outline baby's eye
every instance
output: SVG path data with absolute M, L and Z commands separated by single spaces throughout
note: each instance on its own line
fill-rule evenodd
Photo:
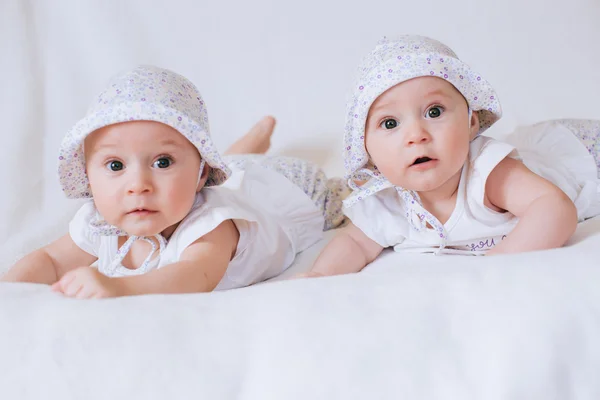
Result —
M 442 107 L 438 106 L 434 106 L 427 110 L 427 117 L 430 118 L 438 118 L 443 112 L 444 111 Z
M 153 166 L 157 168 L 161 168 L 162 169 L 167 168 L 172 164 L 172 160 L 170 158 L 166 157 L 161 157 L 154 162 Z
M 123 163 L 119 161 L 111 161 L 106 164 L 106 167 L 110 170 L 114 172 L 121 171 L 124 167 Z
M 380 126 L 385 129 L 390 130 L 396 128 L 398 125 L 398 121 L 395 120 L 390 118 L 383 121 Z

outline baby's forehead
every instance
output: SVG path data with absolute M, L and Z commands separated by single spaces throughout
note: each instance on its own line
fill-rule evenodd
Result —
M 392 103 L 410 103 L 437 96 L 445 98 L 450 101 L 464 101 L 462 94 L 450 83 L 442 78 L 426 76 L 411 79 L 397 84 L 389 88 L 375 99 L 370 108 L 370 112 L 375 108 Z
M 105 148 L 115 148 L 135 150 L 138 149 L 164 147 L 170 147 L 188 149 L 196 149 L 191 142 L 177 130 L 163 123 L 152 121 L 129 121 L 127 122 L 109 125 L 91 133 L 84 139 L 84 148 L 88 154 Z

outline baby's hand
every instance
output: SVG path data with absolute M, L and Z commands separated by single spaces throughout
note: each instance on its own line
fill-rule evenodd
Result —
M 110 278 L 100 273 L 97 269 L 90 267 L 80 267 L 65 274 L 59 281 L 52 285 L 53 290 L 61 293 L 66 296 L 81 299 L 99 298 L 116 297 L 120 295 L 120 289 L 115 279 Z

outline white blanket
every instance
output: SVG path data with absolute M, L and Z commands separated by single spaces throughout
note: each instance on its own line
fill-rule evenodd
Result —
M 41 285 L 0 284 L 0 399 L 179 399 L 186 398 L 239 399 L 596 399 L 600 398 L 600 285 L 599 247 L 600 243 L 600 218 L 582 223 L 568 247 L 550 251 L 498 257 L 433 256 L 423 255 L 402 256 L 388 251 L 360 274 L 317 279 L 270 282 L 229 292 L 189 295 L 147 296 L 82 302 L 63 298 Z M 324 242 L 302 254 L 290 274 L 307 268 Z

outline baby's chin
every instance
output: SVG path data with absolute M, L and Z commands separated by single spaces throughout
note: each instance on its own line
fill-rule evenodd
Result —
M 160 226 L 153 224 L 151 224 L 156 226 L 142 226 L 131 224 L 125 224 L 122 228 L 128 235 L 133 236 L 148 237 L 152 237 L 160 234 L 164 236 L 170 236 L 174 229 L 167 225 L 167 226 L 161 224 Z
M 430 181 L 411 182 L 396 180 L 398 181 L 394 181 L 390 180 L 390 184 L 391 183 L 395 186 L 400 187 L 407 190 L 417 192 L 426 192 L 431 191 L 440 188 L 444 182 Z
M 153 231 L 145 230 L 128 230 L 130 231 L 125 231 L 127 232 L 129 236 L 149 237 L 152 237 L 162 233 L 162 231 L 158 231 L 152 230 Z

